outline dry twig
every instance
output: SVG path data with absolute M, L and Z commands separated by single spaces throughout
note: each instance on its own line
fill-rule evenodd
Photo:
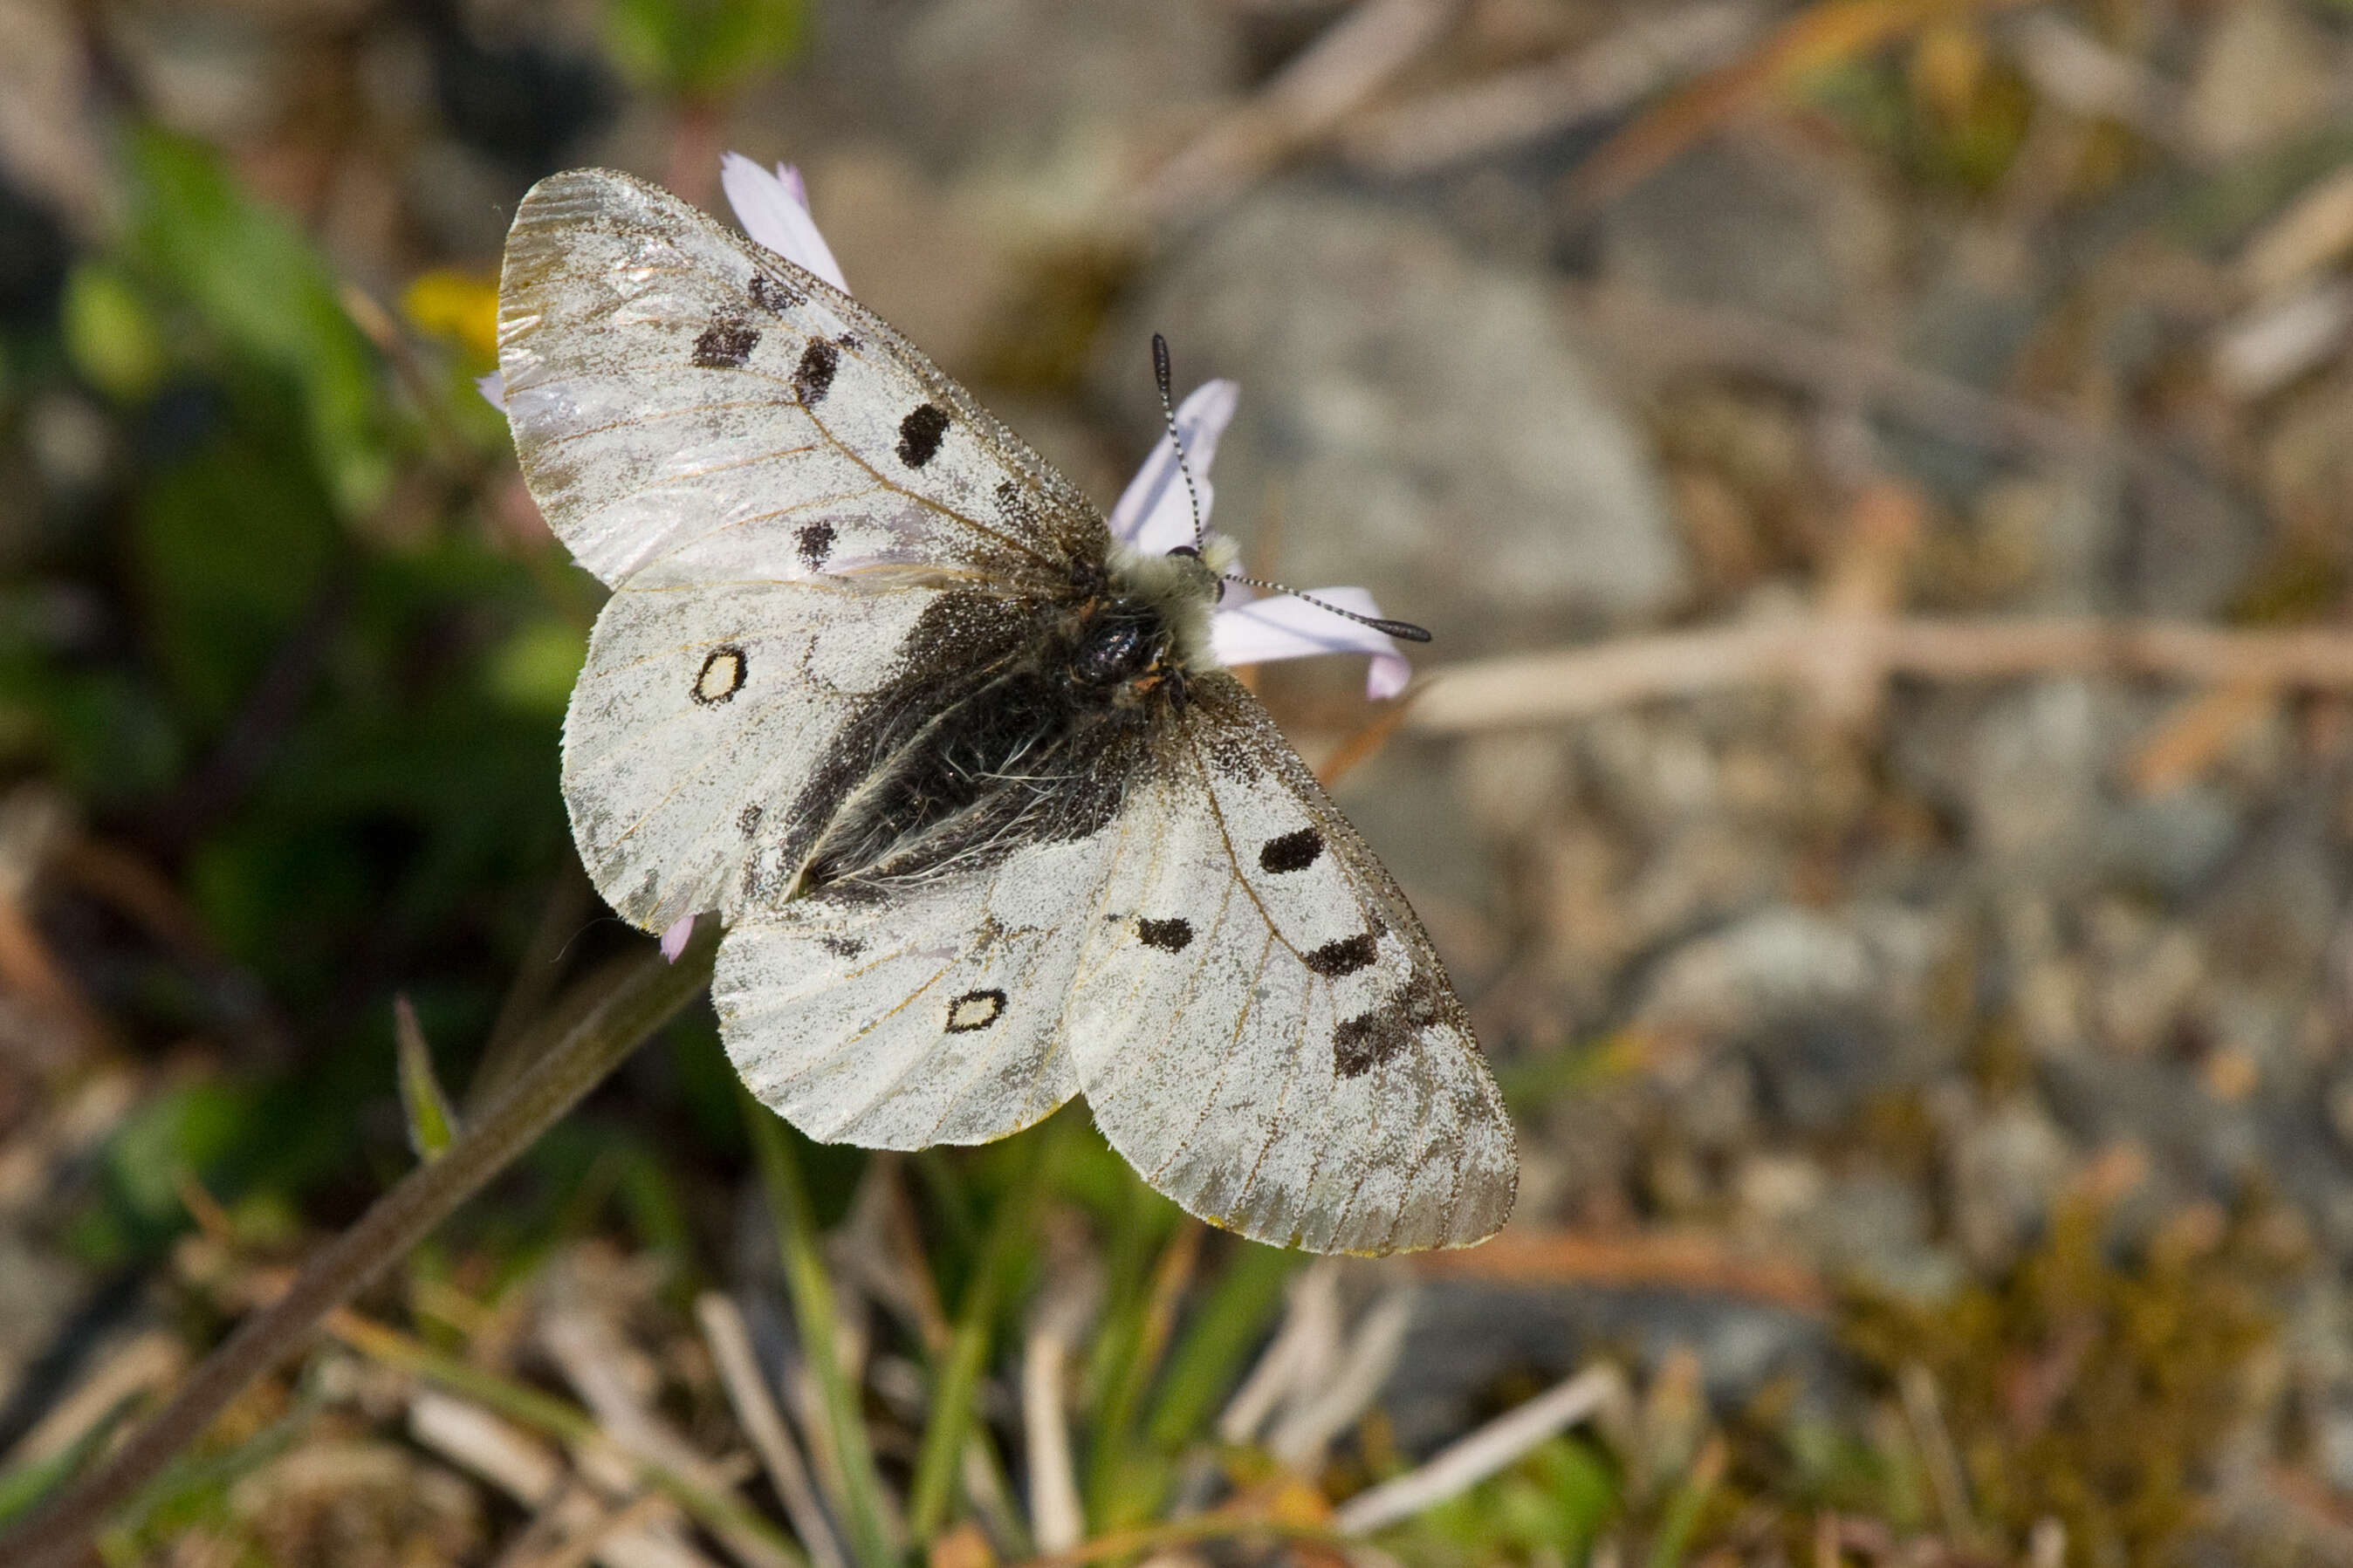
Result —
M 1829 667 L 1867 671 L 1873 680 L 1900 677 L 1954 681 L 2099 674 L 2156 677 L 2204 684 L 2353 692 L 2353 633 L 2320 628 L 2274 631 L 2235 630 L 2188 623 L 2084 619 L 1932 619 L 1842 620 L 1800 618 L 1624 638 L 1588 647 L 1467 662 L 1432 671 L 1430 690 L 1408 721 L 1423 733 L 1457 733 L 1567 721 L 1633 703 L 1737 689 L 1809 683 Z
M 1224 116 L 1160 167 L 1135 199 L 1137 213 L 1148 226 L 1189 218 L 1227 203 L 1325 135 L 1418 58 L 1454 24 L 1459 0 L 1364 0 L 1276 75 L 1259 94 Z
M 1660 1287 L 1750 1299 L 1816 1316 L 1829 1312 L 1831 1293 L 1811 1270 L 1786 1261 L 1739 1257 L 1708 1236 L 1695 1232 L 1649 1232 L 1612 1235 L 1512 1228 L 1475 1249 L 1430 1253 L 1416 1258 L 1416 1269 L 1426 1277 L 1462 1277 L 1529 1283 Z
M 1342 155 L 1372 172 L 1397 177 L 1418 176 L 1510 150 L 1572 125 L 1615 112 L 1679 77 L 1721 65 L 1753 38 L 1763 16 L 1753 0 L 1702 0 L 1662 14 L 1639 14 L 1601 39 L 1553 58 L 1499 72 L 1467 85 L 1451 87 L 1356 119 L 1341 137 Z

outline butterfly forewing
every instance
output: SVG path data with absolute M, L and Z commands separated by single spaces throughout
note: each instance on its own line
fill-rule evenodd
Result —
M 998 578 L 1056 581 L 1066 561 L 1106 544 L 1102 521 L 1087 502 L 886 324 L 815 276 L 733 234 L 677 198 L 624 174 L 586 169 L 548 177 L 524 196 L 508 240 L 500 299 L 500 357 L 506 405 L 526 479 L 551 525 L 582 564 L 611 584 L 649 571 L 669 583 L 804 576 L 889 563 Z
M 1324 796 L 1255 700 L 1225 675 L 1208 675 L 1163 749 L 1163 763 L 1132 792 L 1097 928 L 1072 997 L 1071 1032 L 1083 1091 L 1105 1136 L 1153 1184 L 1195 1214 L 1258 1239 L 1321 1250 L 1368 1253 L 1473 1243 L 1498 1229 L 1511 1208 L 1516 1169 L 1509 1122 L 1460 1005 L 1404 897 Z
M 793 879 L 774 858 L 808 772 L 886 669 L 904 665 L 902 640 L 940 586 L 1004 592 L 1066 583 L 1069 560 L 1105 548 L 1103 524 L 1053 472 L 890 329 L 818 279 L 724 230 L 691 206 L 628 176 L 592 169 L 549 177 L 525 196 L 510 237 L 501 293 L 501 356 L 505 401 L 525 478 L 551 524 L 582 564 L 614 584 L 567 715 L 564 783 L 585 865 L 615 909 L 650 930 L 706 908 L 733 921 L 748 902 L 783 898 Z

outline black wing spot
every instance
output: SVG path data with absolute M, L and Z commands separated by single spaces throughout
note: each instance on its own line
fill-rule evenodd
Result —
M 865 942 L 856 938 L 829 933 L 819 937 L 819 945 L 831 955 L 847 960 L 854 960 L 865 952 Z
M 1335 1068 L 1339 1078 L 1345 1079 L 1356 1079 L 1402 1048 L 1406 1037 L 1388 1014 L 1376 1009 L 1344 1021 L 1337 1026 L 1333 1036 Z
M 721 312 L 699 336 L 694 346 L 693 362 L 698 367 L 709 369 L 739 369 L 744 364 L 761 335 L 742 316 Z
M 748 839 L 755 835 L 764 815 L 764 808 L 760 803 L 754 802 L 745 805 L 739 814 L 737 824 L 741 836 Z
M 1190 922 L 1181 918 L 1172 918 L 1167 920 L 1140 919 L 1137 923 L 1138 937 L 1145 945 L 1171 952 L 1182 952 L 1193 940 L 1194 931 Z
M 1325 844 L 1319 831 L 1311 826 L 1269 839 L 1261 847 L 1259 858 L 1262 870 L 1279 874 L 1303 870 L 1313 865 L 1322 854 Z
M 967 992 L 950 1002 L 947 1014 L 946 1031 L 950 1033 L 973 1032 L 989 1027 L 1001 1016 L 1008 1003 L 1005 991 L 992 988 Z
M 837 531 L 832 521 L 819 521 L 803 525 L 797 532 L 798 556 L 807 570 L 814 573 L 822 571 L 837 538 Z
M 710 706 L 729 700 L 744 685 L 748 668 L 743 648 L 732 643 L 714 649 L 706 658 L 691 689 L 691 697 L 700 705 Z
M 1341 1079 L 1354 1079 L 1409 1048 L 1420 1031 L 1443 1022 L 1446 1016 L 1440 988 L 1428 973 L 1417 970 L 1383 1005 L 1339 1023 L 1333 1036 L 1335 1071 Z M 1372 946 L 1370 938 L 1349 939 Z
M 781 315 L 787 310 L 807 303 L 807 297 L 804 292 L 783 281 L 756 271 L 750 279 L 748 290 L 754 301 L 769 311 Z
M 1376 937 L 1367 932 L 1329 942 L 1303 955 L 1305 965 L 1318 974 L 1329 978 L 1337 978 L 1360 971 L 1375 962 L 1377 952 Z
M 799 401 L 804 407 L 814 407 L 824 400 L 834 380 L 839 365 L 839 351 L 831 343 L 819 339 L 808 342 L 792 376 L 792 383 Z
M 901 423 L 897 455 L 910 468 L 922 469 L 937 455 L 950 422 L 946 412 L 934 404 L 924 403 L 910 412 Z

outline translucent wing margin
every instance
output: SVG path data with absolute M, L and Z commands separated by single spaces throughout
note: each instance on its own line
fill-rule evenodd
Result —
M 1513 1132 L 1501 1097 L 1434 951 L 1399 889 L 1338 813 L 1256 700 L 1227 676 L 1196 678 L 1193 700 L 1124 810 L 1091 943 L 1074 980 L 1068 1029 L 1083 1092 L 1105 1137 L 1155 1187 L 1195 1215 L 1258 1240 L 1320 1251 L 1371 1254 L 1472 1244 L 1493 1233 L 1508 1216 L 1517 1184 Z
M 621 173 L 583 169 L 547 177 L 524 196 L 509 236 L 500 293 L 500 357 L 507 409 L 525 479 L 551 525 L 582 564 L 610 584 L 646 574 L 671 584 L 805 576 L 894 565 L 1033 585 L 1067 583 L 1070 562 L 1103 558 L 1109 537 L 1093 506 L 893 330 L 820 279 L 729 231 L 680 199 Z

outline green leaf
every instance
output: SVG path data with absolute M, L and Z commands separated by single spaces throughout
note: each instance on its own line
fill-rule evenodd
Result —
M 171 363 L 164 330 L 150 302 L 116 267 L 85 260 L 70 271 L 60 303 L 60 329 L 67 353 L 77 372 L 93 386 L 121 402 L 137 402 L 151 395 L 164 380 Z
M 820 1472 L 838 1476 L 845 1495 L 834 1500 L 843 1512 L 851 1551 L 861 1568 L 898 1568 L 899 1554 L 892 1543 L 895 1535 L 857 1390 L 850 1385 L 837 1354 L 838 1329 L 832 1285 L 824 1266 L 813 1212 L 791 1133 L 782 1119 L 744 1091 L 741 1100 L 765 1191 L 776 1223 L 803 1352 L 819 1385 L 827 1419 L 824 1438 L 836 1463 Z
M 456 1138 L 457 1116 L 435 1073 L 428 1047 L 407 996 L 404 993 L 395 998 L 395 1028 L 398 1086 L 412 1150 L 426 1163 L 438 1159 Z
M 230 347 L 290 382 L 300 392 L 307 438 L 321 475 L 346 516 L 374 509 L 388 489 L 393 468 L 374 349 L 343 310 L 332 272 L 290 220 L 243 195 L 215 153 L 195 141 L 148 128 L 132 136 L 130 150 L 135 195 L 132 247 L 156 285 L 176 291 Z
M 932 1393 L 932 1406 L 923 1436 L 911 1494 L 910 1530 L 917 1542 L 930 1542 L 948 1523 L 950 1503 L 969 1431 L 976 1389 L 986 1365 L 992 1331 L 1001 1302 L 1011 1285 L 1016 1255 L 1030 1236 L 1064 1121 L 1033 1138 L 1028 1172 L 999 1200 L 972 1282 L 967 1286 L 950 1344 Z
M 554 714 L 563 714 L 586 658 L 586 638 L 575 626 L 552 616 L 524 625 L 503 643 L 491 658 L 487 676 L 492 694 L 502 703 L 512 708 Z
M 787 63 L 799 52 L 807 27 L 806 0 L 608 0 L 604 17 L 607 49 L 617 68 L 642 86 L 675 98 L 718 99 L 744 87 L 757 75 Z

